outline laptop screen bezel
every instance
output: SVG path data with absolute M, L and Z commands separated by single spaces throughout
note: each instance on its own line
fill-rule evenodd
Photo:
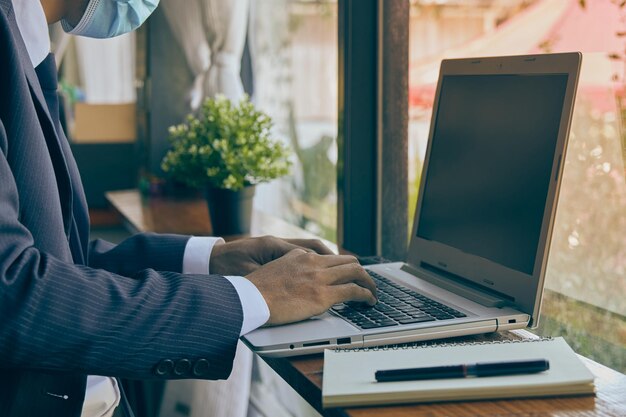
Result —
M 582 56 L 579 52 L 571 53 L 499 57 L 458 59 L 451 59 L 442 61 L 435 97 L 425 158 L 407 261 L 409 265 L 419 270 L 424 264 L 457 276 L 471 284 L 474 288 L 479 287 L 494 293 L 504 294 L 516 308 L 531 315 L 531 325 L 538 317 L 544 281 L 551 235 L 554 223 L 558 193 L 561 181 Z M 451 75 L 530 75 L 567 74 L 567 81 L 551 172 L 551 179 L 548 190 L 533 271 L 531 275 L 505 266 L 481 257 L 467 253 L 439 242 L 426 240 L 417 236 L 418 222 L 422 208 L 423 198 L 434 133 L 439 110 L 439 101 L 443 77 Z

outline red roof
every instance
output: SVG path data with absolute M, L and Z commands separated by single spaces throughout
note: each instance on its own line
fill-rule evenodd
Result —
M 626 43 L 626 37 L 617 35 L 626 31 L 624 11 L 613 0 L 588 0 L 584 2 L 585 6 L 581 6 L 578 0 L 569 0 L 569 6 L 544 37 L 549 42 L 550 52 L 559 52 L 577 51 L 586 52 L 605 52 L 620 53 L 624 51 Z M 540 48 L 536 48 L 530 53 L 541 53 Z
M 504 24 L 497 28 L 495 32 L 484 35 L 483 39 L 471 40 L 466 47 L 474 55 L 493 55 L 493 47 L 499 54 L 507 44 L 515 54 L 525 51 L 532 53 L 582 51 L 584 55 L 579 93 L 579 97 L 589 99 L 595 109 L 602 111 L 614 111 L 616 104 L 615 96 L 623 93 L 624 89 L 623 84 L 626 80 L 612 81 L 613 76 L 623 78 L 625 74 L 624 60 L 609 60 L 609 54 L 626 55 L 626 9 L 622 9 L 612 0 L 585 0 L 585 7 L 581 7 L 579 0 L 561 0 L 570 3 L 560 9 L 560 13 L 556 14 L 548 28 L 540 38 L 540 45 L 535 42 L 524 47 L 524 38 L 511 32 L 532 30 L 536 14 L 542 4 L 549 5 L 551 0 L 540 0 L 530 8 L 515 16 Z M 413 108 L 431 108 L 434 97 L 435 85 L 433 81 L 418 85 L 411 85 L 409 89 L 409 105 Z M 433 69 L 438 68 L 440 57 L 433 59 Z M 462 54 L 464 47 L 454 50 L 453 55 Z M 509 36 L 497 37 L 502 33 L 509 31 Z M 508 41 L 517 41 L 515 45 L 501 43 Z M 420 68 L 426 67 L 423 63 Z M 535 11 L 534 17 L 531 9 Z

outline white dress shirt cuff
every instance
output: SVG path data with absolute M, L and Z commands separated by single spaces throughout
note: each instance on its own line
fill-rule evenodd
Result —
M 270 312 L 265 300 L 255 285 L 246 278 L 238 276 L 226 276 L 225 278 L 229 280 L 237 292 L 241 302 L 243 313 L 243 322 L 240 337 L 264 325 L 270 319 Z
M 220 237 L 191 237 L 188 241 L 186 245 L 183 257 L 183 261 L 182 274 L 209 274 L 209 264 L 210 258 L 213 248 L 216 244 L 222 244 L 226 241 Z
M 240 276 L 227 276 L 226 279 L 228 279 L 234 287 L 239 297 L 242 306 L 243 314 L 243 322 L 240 336 L 244 335 L 256 329 L 264 324 L 269 320 L 270 312 L 265 300 L 254 284 L 245 278 Z M 183 257 L 183 274 L 210 274 L 209 267 L 210 258 L 213 247 L 217 244 L 224 244 L 224 239 L 217 237 L 192 237 L 188 240 Z

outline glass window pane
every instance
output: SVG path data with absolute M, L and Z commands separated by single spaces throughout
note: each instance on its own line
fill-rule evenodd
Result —
M 626 10 L 610 0 L 601 0 L 589 2 L 544 0 L 524 1 L 447 1 L 411 0 L 409 91 L 410 109 L 409 142 L 410 214 L 412 223 L 417 197 L 421 168 L 424 158 L 440 60 L 444 58 L 578 51 L 583 52 L 583 64 L 565 166 L 546 279 L 547 293 L 542 316 L 544 333 L 566 333 L 578 326 L 589 336 L 604 339 L 604 357 L 596 349 L 597 358 L 619 368 L 626 365 L 615 360 L 615 355 L 624 357 L 626 341 L 626 300 L 626 192 L 624 163 L 626 156 L 623 126 L 626 102 L 624 96 L 626 81 L 623 51 L 626 45 L 622 19 Z M 611 322 L 619 330 L 610 334 L 594 334 L 593 323 L 597 319 Z
M 255 103 L 272 117 L 275 123 L 275 135 L 290 145 L 294 152 L 292 176 L 259 187 L 255 203 L 258 209 L 276 214 L 326 239 L 336 241 L 336 172 L 337 150 L 336 142 L 337 128 L 337 41 L 337 3 L 331 1 L 265 0 L 260 2 L 252 2 L 251 19 L 249 38 L 253 63 Z

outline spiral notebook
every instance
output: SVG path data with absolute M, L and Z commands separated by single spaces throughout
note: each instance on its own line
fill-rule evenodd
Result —
M 447 344 L 386 348 L 339 350 L 326 350 L 324 355 L 323 406 L 328 407 L 470 400 L 593 394 L 595 390 L 593 376 L 562 337 L 456 344 Z M 509 376 L 482 377 L 393 382 L 376 382 L 374 375 L 377 370 L 465 364 L 490 361 L 509 361 L 527 359 L 548 359 L 551 369 L 541 373 Z

